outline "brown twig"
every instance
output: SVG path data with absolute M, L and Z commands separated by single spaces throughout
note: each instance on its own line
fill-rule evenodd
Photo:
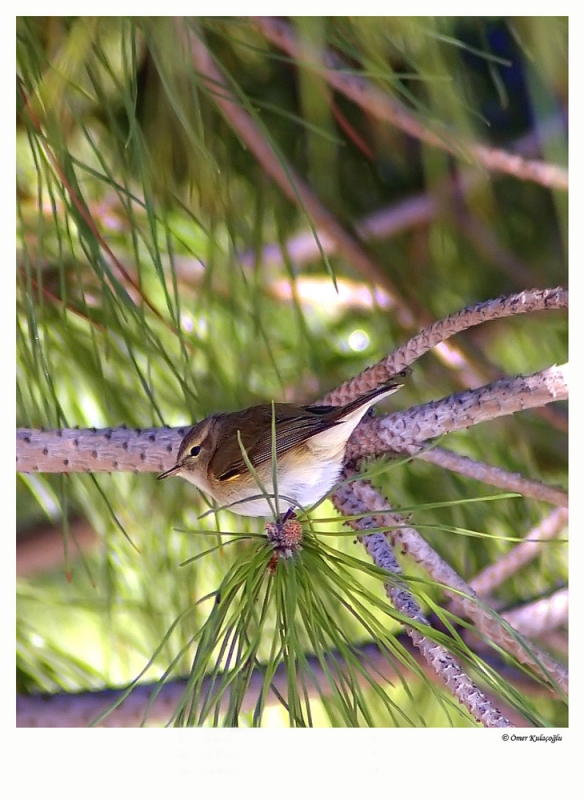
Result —
M 72 204 L 91 232 L 104 254 L 104 260 L 109 260 L 142 301 L 159 321 L 175 334 L 176 329 L 155 306 L 143 289 L 117 257 L 101 233 L 84 198 L 78 193 L 67 176 L 66 171 L 43 133 L 42 123 L 32 106 L 29 102 L 21 83 L 19 82 L 19 88 L 23 103 L 23 112 L 37 133 L 39 142 Z M 103 272 L 106 283 L 111 281 L 106 271 Z
M 470 585 L 479 596 L 487 596 L 505 581 L 514 575 L 541 552 L 544 543 L 558 536 L 564 529 L 568 520 L 568 512 L 566 508 L 557 508 L 548 515 L 541 523 L 526 534 L 525 540 L 483 570 L 471 580 Z
M 286 21 L 273 17 L 251 17 L 252 24 L 273 44 L 293 58 L 300 61 L 305 69 L 311 67 L 326 79 L 329 84 L 376 118 L 390 123 L 411 136 L 430 145 L 447 151 L 456 157 L 477 162 L 487 169 L 511 175 L 522 180 L 533 181 L 546 187 L 563 190 L 568 189 L 568 173 L 565 168 L 540 161 L 530 160 L 504 150 L 465 140 L 444 127 L 437 133 L 424 126 L 407 109 L 370 81 L 348 69 L 339 56 L 329 51 L 318 51 L 309 63 L 310 48 L 307 42 L 301 42 Z
M 188 38 L 192 59 L 207 88 L 209 98 L 217 107 L 244 144 L 253 154 L 264 170 L 276 183 L 284 194 L 304 211 L 313 225 L 335 241 L 338 252 L 364 276 L 373 282 L 382 286 L 391 293 L 396 309 L 399 313 L 405 326 L 411 327 L 413 320 L 410 308 L 390 279 L 388 273 L 380 267 L 355 238 L 342 227 L 337 220 L 317 198 L 306 183 L 298 176 L 282 154 L 277 152 L 274 144 L 269 142 L 257 123 L 241 105 L 202 39 L 191 30 L 184 33 Z
M 512 492 L 516 492 L 524 497 L 528 497 L 562 507 L 568 507 L 568 494 L 563 490 L 538 481 L 526 478 L 517 473 L 512 473 L 507 470 L 480 462 L 452 452 L 440 447 L 434 447 L 429 450 L 421 450 L 417 447 L 408 449 L 409 454 L 413 455 L 417 458 L 489 485 Z
M 483 170 L 472 167 L 461 169 L 456 176 L 449 176 L 430 191 L 424 191 L 410 196 L 363 218 L 355 226 L 355 231 L 362 240 L 387 240 L 405 231 L 428 225 L 432 220 L 444 213 L 445 202 L 455 194 L 465 196 L 488 178 Z M 529 285 L 533 281 L 528 276 L 529 270 L 523 263 L 510 254 L 495 241 L 491 232 L 475 219 L 475 227 L 469 231 L 461 224 L 461 232 L 466 235 L 482 250 L 486 250 L 493 263 L 509 271 L 519 284 Z M 290 259 L 296 264 L 304 264 L 320 259 L 323 251 L 330 256 L 336 252 L 334 241 L 318 230 L 318 242 L 312 231 L 305 230 L 287 239 L 284 248 Z M 284 267 L 284 259 L 281 244 L 268 244 L 262 248 L 262 263 L 271 266 Z M 532 132 L 512 143 L 517 152 L 533 150 L 541 132 L 538 128 L 537 135 Z M 257 253 L 252 250 L 240 253 L 239 258 L 245 266 L 253 266 L 257 259 Z M 546 127 L 546 135 L 556 135 L 559 127 L 557 120 L 551 119 Z
M 296 173 L 265 135 L 249 113 L 240 104 L 238 98 L 217 65 L 211 53 L 200 36 L 190 29 L 183 35 L 187 36 L 193 61 L 207 85 L 209 96 L 245 145 L 254 155 L 265 171 L 277 184 L 290 200 L 300 206 L 307 214 L 312 224 L 334 243 L 338 252 L 366 278 L 383 287 L 390 293 L 395 311 L 404 328 L 411 329 L 417 319 L 427 323 L 428 317 L 423 309 L 412 309 L 412 301 L 406 301 L 386 273 L 366 251 L 357 238 L 348 233 Z M 446 346 L 458 359 L 467 360 L 459 347 Z M 516 160 L 520 157 L 512 156 Z
M 59 692 L 16 696 L 16 727 L 47 728 L 65 727 L 69 728 L 88 727 L 100 716 L 99 727 L 137 727 L 143 725 L 165 725 L 171 720 L 185 693 L 188 678 L 180 678 L 166 681 L 162 684 L 159 680 L 136 684 L 129 693 L 127 688 L 84 691 L 75 693 Z M 408 670 L 402 663 L 397 671 L 392 661 L 376 644 L 366 644 L 353 651 L 370 675 L 376 675 L 380 681 L 389 682 L 407 680 L 408 686 L 419 680 L 419 673 Z M 310 697 L 320 698 L 329 696 L 334 690 L 325 669 L 317 657 L 309 654 L 305 657 L 308 667 L 303 680 L 303 687 Z M 242 705 L 242 711 L 253 711 L 265 690 L 265 670 L 253 669 Z M 439 680 L 420 653 L 405 634 L 398 634 L 399 643 L 417 663 L 428 678 L 438 684 Z M 540 685 L 517 670 L 513 678 L 513 683 L 534 698 L 545 694 Z M 281 662 L 272 677 L 271 687 L 282 694 L 286 693 L 289 677 L 285 663 Z M 504 713 L 517 726 L 526 727 L 530 723 L 509 706 Z M 338 667 L 343 668 L 345 654 L 339 651 L 331 651 L 330 658 Z M 208 690 L 217 679 L 215 674 L 203 679 L 201 694 L 204 698 Z M 358 669 L 354 678 L 363 687 L 369 686 Z M 269 704 L 276 699 L 275 693 L 270 692 L 265 700 Z M 227 694 L 222 697 L 222 707 L 230 702 Z
M 568 589 L 561 589 L 550 596 L 540 599 L 504 613 L 502 617 L 516 630 L 526 637 L 538 637 L 568 624 L 569 604 Z

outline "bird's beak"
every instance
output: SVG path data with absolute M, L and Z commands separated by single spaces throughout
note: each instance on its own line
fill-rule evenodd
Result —
M 161 480 L 176 474 L 179 472 L 182 466 L 182 465 L 178 463 L 168 470 L 157 476 L 157 480 Z

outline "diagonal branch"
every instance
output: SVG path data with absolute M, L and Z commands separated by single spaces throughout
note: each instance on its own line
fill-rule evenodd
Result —
M 370 81 L 349 69 L 339 56 L 329 51 L 313 52 L 312 62 L 307 61 L 310 51 L 308 42 L 300 41 L 286 21 L 272 17 L 252 17 L 251 21 L 270 42 L 307 67 L 311 66 L 335 89 L 353 101 L 365 111 L 378 119 L 388 122 L 411 136 L 466 160 L 474 160 L 490 171 L 502 172 L 523 180 L 529 180 L 553 189 L 568 190 L 568 170 L 560 166 L 528 159 L 501 149 L 470 141 L 465 141 L 444 128 L 437 133 L 424 126 L 400 103 Z
M 512 473 L 507 470 L 483 463 L 439 447 L 433 447 L 429 450 L 422 450 L 417 446 L 406 449 L 408 453 L 420 459 L 465 476 L 495 487 L 520 494 L 524 497 L 528 497 L 555 505 L 568 507 L 568 493 L 561 489 L 536 480 L 526 478 L 517 473 Z
M 389 291 L 406 327 L 411 327 L 413 321 L 410 308 L 391 281 L 388 274 L 365 250 L 358 240 L 348 233 L 329 210 L 319 201 L 309 187 L 297 174 L 281 153 L 276 151 L 276 146 L 268 140 L 259 125 L 241 105 L 240 100 L 231 88 L 202 39 L 189 31 L 190 50 L 195 66 L 206 83 L 209 97 L 244 144 L 250 150 L 266 172 L 290 200 L 304 210 L 312 224 L 335 242 L 337 251 L 342 256 L 373 283 L 381 285 Z
M 427 662 L 447 687 L 470 712 L 477 721 L 488 727 L 508 727 L 512 724 L 497 710 L 465 673 L 450 653 L 442 646 L 432 641 L 415 628 L 406 626 L 406 631 Z M 377 529 L 385 523 L 377 515 L 348 520 L 347 524 L 360 533 L 359 539 L 376 565 L 390 574 L 397 575 L 402 573 L 386 534 L 377 532 L 366 534 L 367 529 Z M 403 588 L 388 581 L 385 585 L 386 594 L 396 609 L 414 621 L 427 625 L 429 624 L 420 607 L 411 594 Z M 368 502 L 362 502 L 354 483 L 345 482 L 334 494 L 334 503 L 344 515 L 365 514 L 373 510 Z M 348 469 L 343 477 L 345 481 L 352 476 Z M 365 481 L 357 481 L 358 485 L 364 485 Z
M 347 453 L 348 460 L 370 456 L 378 456 L 388 453 L 404 453 L 413 454 L 423 448 L 423 443 L 445 434 L 468 428 L 479 423 L 568 398 L 568 365 L 551 367 L 531 375 L 501 380 L 483 387 L 454 394 L 448 397 L 389 415 L 375 417 L 365 420 L 356 430 L 349 442 Z
M 568 307 L 568 290 L 559 287 L 552 289 L 531 289 L 516 294 L 504 296 L 465 308 L 433 323 L 385 358 L 326 395 L 322 402 L 328 405 L 342 405 L 380 385 L 408 367 L 432 348 L 441 345 L 447 339 L 471 327 L 493 320 L 521 314 L 547 310 L 564 309 Z
M 471 580 L 470 585 L 479 596 L 486 596 L 506 580 L 514 575 L 541 552 L 544 543 L 558 536 L 564 529 L 568 520 L 568 512 L 566 508 L 558 508 L 551 512 L 538 526 L 534 528 L 526 535 L 525 540 L 483 570 Z
M 403 517 L 389 509 L 388 501 L 365 480 L 359 479 L 343 483 L 333 496 L 333 502 L 340 513 L 346 516 L 357 514 L 369 514 L 374 521 L 374 528 L 387 530 L 387 538 L 423 568 L 432 579 L 441 584 L 446 596 L 450 598 L 453 610 L 459 615 L 468 617 L 482 633 L 506 652 L 513 654 L 520 662 L 528 665 L 547 682 L 554 682 L 565 692 L 568 687 L 568 672 L 546 654 L 536 648 L 500 620 L 483 602 L 479 601 L 475 592 L 430 546 L 420 534 Z M 357 476 L 353 469 L 346 468 L 345 479 Z M 358 528 L 359 520 L 348 520 L 351 527 Z M 378 566 L 385 568 L 384 562 L 374 559 Z

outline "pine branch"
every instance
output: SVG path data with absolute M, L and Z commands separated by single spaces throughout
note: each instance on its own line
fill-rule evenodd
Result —
M 469 141 L 462 141 L 460 135 L 454 136 L 444 127 L 437 133 L 424 126 L 401 104 L 378 87 L 349 68 L 337 54 L 330 51 L 316 51 L 306 42 L 301 42 L 286 21 L 272 17 L 252 17 L 251 21 L 270 42 L 307 67 L 310 66 L 334 88 L 358 105 L 367 113 L 382 121 L 392 124 L 409 135 L 435 147 L 445 150 L 455 156 L 474 160 L 488 170 L 501 172 L 523 180 L 533 181 L 543 186 L 564 190 L 568 189 L 568 173 L 566 169 L 557 165 L 527 159 L 504 150 Z
M 475 424 L 543 405 L 551 401 L 567 399 L 566 368 L 554 367 L 530 376 L 501 381 L 390 415 L 375 417 L 363 422 L 350 440 L 347 452 L 347 460 L 383 455 L 389 452 L 414 454 L 415 450 L 421 451 L 424 443 L 446 433 L 467 428 Z M 174 463 L 173 456 L 188 428 L 162 428 L 128 429 L 122 426 L 118 428 L 96 429 L 62 429 L 50 431 L 22 428 L 17 430 L 16 463 L 17 471 L 58 473 L 131 471 L 135 473 L 164 471 Z M 565 501 L 564 495 L 553 494 L 555 500 Z
M 472 682 L 449 652 L 441 646 L 430 640 L 418 630 L 405 626 L 408 634 L 425 659 L 444 683 L 475 718 L 479 722 L 487 727 L 508 727 L 512 724 L 495 708 L 481 691 Z M 352 519 L 347 522 L 349 526 L 360 533 L 359 539 L 377 566 L 393 576 L 403 573 L 395 557 L 387 536 L 383 533 L 364 533 L 369 529 L 383 527 L 388 521 L 385 514 L 383 519 L 377 516 L 362 516 L 358 519 Z M 357 474 L 346 469 L 343 479 L 345 483 L 334 493 L 333 501 L 340 512 L 345 515 L 368 514 L 373 505 L 366 481 L 348 481 Z M 425 625 L 429 623 L 418 604 L 409 592 L 389 582 L 385 584 L 386 593 L 396 609 L 411 619 Z
M 564 507 L 568 507 L 568 493 L 560 489 L 546 484 L 542 482 L 526 478 L 517 473 L 512 473 L 507 470 L 489 465 L 449 451 L 439 447 L 434 447 L 429 450 L 420 451 L 418 446 L 406 447 L 405 452 L 417 458 L 489 485 L 541 501 Z
M 543 598 L 507 612 L 501 616 L 516 630 L 526 637 L 540 637 L 549 632 L 563 626 L 567 625 L 569 612 L 569 594 L 567 589 L 560 589 L 549 597 Z
M 67 575 L 71 513 L 83 513 L 107 548 L 107 580 L 96 580 L 88 606 L 109 617 L 114 636 L 128 633 L 116 612 L 118 597 L 130 600 L 132 626 L 141 641 L 124 641 L 130 654 L 145 643 L 152 657 L 133 685 L 161 666 L 165 676 L 152 687 L 137 687 L 104 724 L 139 724 L 153 704 L 175 697 L 166 721 L 190 705 L 208 723 L 239 724 L 241 711 L 253 703 L 253 724 L 261 720 L 265 703 L 276 697 L 293 725 L 313 724 L 312 690 L 335 723 L 377 725 L 379 711 L 397 724 L 426 724 L 423 711 L 401 702 L 381 681 L 397 679 L 407 694 L 410 678 L 439 680 L 446 714 L 455 706 L 443 685 L 484 725 L 531 724 L 546 717 L 516 697 L 507 679 L 508 651 L 530 666 L 520 673 L 548 698 L 567 689 L 567 672 L 515 632 L 545 633 L 564 621 L 568 598 L 562 590 L 540 605 L 497 614 L 471 588 L 488 593 L 538 553 L 567 523 L 567 492 L 434 447 L 436 437 L 524 409 L 560 428 L 563 410 L 551 401 L 567 398 L 567 370 L 556 366 L 525 377 L 502 376 L 476 343 L 448 338 L 477 323 L 529 311 L 567 308 L 566 290 L 534 290 L 483 303 L 433 323 L 444 272 L 425 272 L 418 287 L 400 267 L 404 263 L 416 270 L 444 232 L 460 255 L 471 245 L 513 275 L 524 273 L 505 241 L 533 262 L 534 286 L 559 269 L 567 221 L 567 174 L 554 154 L 544 163 L 457 135 L 483 112 L 490 93 L 481 91 L 469 101 L 457 76 L 447 92 L 439 92 L 441 63 L 405 56 L 409 76 L 393 58 L 404 35 L 398 24 L 384 26 L 380 40 L 360 36 L 362 26 L 350 18 L 298 24 L 269 19 L 74 20 L 46 29 L 27 18 L 18 19 L 18 413 L 21 420 L 59 430 L 17 430 L 17 471 L 32 474 L 19 484 L 19 522 L 41 512 L 63 520 Z M 162 423 L 180 408 L 204 414 L 223 396 L 230 402 L 267 391 L 298 402 L 318 385 L 313 365 L 323 363 L 317 379 L 332 386 L 345 366 L 326 343 L 339 320 L 318 288 L 318 314 L 327 317 L 321 339 L 300 294 L 314 276 L 298 274 L 296 240 L 287 237 L 305 225 L 334 287 L 354 301 L 351 274 L 372 282 L 363 300 L 374 312 L 384 308 L 409 342 L 325 398 L 333 406 L 383 382 L 429 350 L 448 367 L 459 394 L 390 415 L 364 420 L 347 449 L 347 475 L 367 459 L 389 453 L 422 460 L 559 507 L 517 547 L 468 585 L 365 480 L 350 483 L 343 501 L 366 519 L 353 521 L 364 545 L 386 572 L 388 601 L 380 596 L 380 570 L 327 544 L 323 533 L 303 531 L 302 554 L 272 565 L 270 542 L 243 524 L 234 539 L 205 549 L 212 521 L 200 522 L 197 540 L 169 527 L 189 525 L 190 510 L 153 482 L 121 476 L 111 481 L 39 479 L 33 473 L 160 472 L 172 465 L 186 427 L 71 429 L 69 423 Z M 81 643 L 47 637 L 30 610 L 27 582 L 19 585 L 18 684 L 22 691 L 104 683 L 103 672 L 76 654 Z M 119 702 L 119 693 L 86 693 L 25 698 L 18 704 L 19 724 L 51 724 L 61 713 L 85 726 L 100 702 Z M 414 581 L 400 576 L 402 553 L 416 560 L 451 601 L 439 618 L 451 632 L 431 629 Z M 470 31 L 437 19 L 425 31 L 441 56 L 466 43 Z M 454 258 L 448 280 L 464 272 L 466 296 L 480 296 L 500 279 Z M 354 645 L 363 632 L 382 649 L 386 670 L 368 672 Z M 490 193 L 494 174 L 537 182 L 517 200 Z M 461 541 L 455 557 L 483 564 L 499 543 Z M 148 541 L 137 560 L 121 537 L 106 538 L 115 525 Z M 541 207 L 540 194 L 557 206 L 528 233 L 516 224 Z M 191 663 L 191 677 L 182 701 L 166 679 Z M 62 587 L 52 578 L 34 588 L 35 602 L 51 602 Z M 562 108 L 562 78 L 545 82 L 543 94 Z M 364 242 L 409 229 L 403 241 L 375 245 L 383 260 Z M 266 240 L 279 243 L 280 267 L 267 271 Z M 419 114 L 394 101 L 389 87 L 394 78 Z M 546 104 L 528 91 L 539 136 Z M 403 505 L 415 508 L 424 490 L 416 484 Z M 379 208 L 422 188 L 426 191 L 384 211 Z M 440 95 L 450 101 L 443 113 L 430 110 Z M 368 314 L 371 331 L 388 321 Z M 311 50 L 311 33 L 321 31 L 320 46 Z M 350 67 L 336 54 L 344 50 L 355 58 Z M 480 690 L 462 670 L 470 663 Z M 234 568 L 216 560 L 220 546 Z M 474 506 L 463 506 L 459 515 L 471 520 Z M 412 228 L 434 219 L 433 231 Z M 343 326 L 360 318 L 347 313 Z
M 470 585 L 477 595 L 483 597 L 489 594 L 506 580 L 514 575 L 541 552 L 544 543 L 558 536 L 564 529 L 568 521 L 568 513 L 567 508 L 558 508 L 553 511 L 536 527 L 530 530 L 525 536 L 525 540 L 500 558 L 495 563 L 490 565 L 483 570 L 470 581 Z
M 567 367 L 552 367 L 534 375 L 500 380 L 493 384 L 453 395 L 443 399 L 392 414 L 364 420 L 352 436 L 347 451 L 347 461 L 393 453 L 402 453 L 441 463 L 449 468 L 504 488 L 564 505 L 568 499 L 563 491 L 484 465 L 479 465 L 443 451 L 436 453 L 424 451 L 424 444 L 444 434 L 519 411 L 543 406 L 554 400 L 567 399 Z M 23 472 L 161 472 L 171 466 L 179 443 L 186 432 L 185 428 L 157 428 L 132 430 L 123 427 L 111 429 L 64 429 L 53 431 L 20 428 L 17 432 L 17 470 Z M 510 315 L 546 309 L 567 307 L 567 291 L 557 290 L 533 290 L 469 307 L 434 324 L 414 337 L 393 353 L 325 397 L 323 402 L 334 406 L 346 402 L 384 382 L 443 340 L 473 325 Z
M 475 592 L 430 546 L 418 532 L 408 524 L 407 520 L 391 510 L 389 502 L 366 481 L 362 479 L 346 482 L 348 478 L 356 477 L 356 472 L 345 469 L 345 482 L 334 494 L 332 499 L 339 512 L 346 516 L 356 514 L 373 514 L 374 528 L 387 530 L 387 538 L 394 547 L 399 546 L 402 552 L 422 566 L 431 578 L 441 585 L 446 596 L 450 598 L 453 610 L 459 615 L 468 617 L 485 636 L 505 651 L 512 654 L 522 663 L 527 664 L 545 680 L 556 684 L 564 691 L 568 691 L 568 672 L 546 654 L 540 651 L 507 626 L 503 625 L 486 605 L 479 601 Z M 347 525 L 360 530 L 360 520 L 348 520 Z M 384 560 L 373 559 L 380 568 L 386 568 Z
M 389 452 L 415 454 L 416 445 L 421 449 L 423 444 L 439 436 L 521 411 L 545 405 L 550 402 L 568 399 L 567 364 L 559 367 L 555 366 L 528 376 L 500 380 L 492 384 L 463 392 L 394 414 L 376 417 L 364 421 L 351 439 L 347 452 L 348 460 L 370 456 L 379 456 Z
M 404 325 L 411 325 L 412 316 L 410 308 L 390 279 L 388 274 L 340 224 L 334 216 L 318 199 L 309 186 L 294 170 L 284 157 L 267 138 L 252 116 L 241 106 L 240 99 L 235 95 L 202 39 L 189 32 L 189 42 L 194 64 L 208 86 L 209 96 L 245 145 L 249 148 L 264 170 L 276 183 L 285 195 L 305 212 L 311 222 L 334 241 L 338 252 L 359 270 L 362 275 L 375 284 L 382 286 L 390 293 Z
M 466 308 L 432 324 L 410 339 L 386 358 L 381 360 L 328 394 L 321 402 L 331 405 L 342 405 L 387 381 L 408 367 L 432 348 L 438 346 L 451 337 L 471 327 L 490 321 L 520 314 L 546 310 L 563 309 L 568 307 L 568 291 L 560 288 L 542 290 L 533 289 L 483 302 Z

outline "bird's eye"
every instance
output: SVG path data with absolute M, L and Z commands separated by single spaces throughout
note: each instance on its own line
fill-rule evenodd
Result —
M 201 450 L 201 446 L 199 445 L 195 445 L 190 449 L 189 454 L 192 458 L 198 456 Z

